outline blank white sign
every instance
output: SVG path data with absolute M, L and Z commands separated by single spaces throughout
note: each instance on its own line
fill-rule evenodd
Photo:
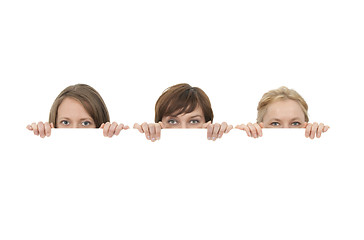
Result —
M 339 142 L 335 140 L 335 132 L 326 132 L 321 139 L 305 139 L 303 130 L 265 130 L 263 138 L 257 139 L 248 138 L 244 131 L 234 130 L 215 142 L 206 140 L 206 130 L 162 130 L 161 141 L 152 143 L 136 130 L 128 130 L 113 138 L 103 138 L 101 130 L 67 130 L 55 129 L 50 138 L 41 139 L 28 132 L 17 143 L 21 148 L 11 147 L 12 154 L 1 161 L 0 172 L 0 239 L 364 239 L 362 227 L 364 223 L 363 166 L 362 160 L 349 153 L 350 149 L 341 150 Z

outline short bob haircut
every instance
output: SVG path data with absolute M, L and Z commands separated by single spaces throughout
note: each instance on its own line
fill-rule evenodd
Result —
M 95 124 L 98 129 L 102 123 L 110 122 L 109 114 L 106 106 L 101 96 L 95 89 L 88 85 L 84 84 L 75 84 L 77 85 L 72 85 L 66 88 L 58 95 L 53 104 L 50 111 L 49 118 L 49 123 L 53 123 L 57 129 L 57 123 L 58 109 L 60 105 L 64 99 L 69 97 L 74 99 L 80 102 L 83 106 L 87 112 L 92 118 Z
M 183 113 L 185 114 L 194 111 L 199 105 L 203 112 L 205 118 L 205 122 L 213 121 L 213 113 L 210 101 L 208 97 L 205 92 L 201 89 L 197 87 L 192 87 L 188 84 L 182 83 L 170 87 L 165 90 L 164 91 L 157 101 L 155 107 L 155 123 L 161 122 L 163 117 L 168 116 L 176 116 Z
M 297 102 L 301 108 L 304 114 L 305 118 L 305 122 L 309 122 L 308 111 L 308 106 L 306 102 L 295 90 L 282 86 L 280 88 L 272 90 L 264 94 L 259 103 L 257 108 L 258 112 L 257 119 L 257 123 L 258 123 L 262 122 L 265 115 L 267 111 L 268 106 L 272 103 L 277 101 L 288 100 L 288 99 L 293 100 Z

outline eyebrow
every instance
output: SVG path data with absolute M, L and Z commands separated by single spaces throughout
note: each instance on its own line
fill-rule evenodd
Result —
M 189 117 L 191 118 L 201 117 L 200 118 L 203 116 L 199 115 L 195 115 L 193 116 Z
M 274 119 L 270 119 L 269 122 L 274 121 L 281 121 L 281 119 L 275 118 Z M 300 119 L 296 117 L 289 120 L 292 121 L 300 121 L 302 120 L 298 120 Z
M 275 118 L 273 119 L 269 119 L 269 122 L 276 121 L 282 121 L 279 119 Z
M 202 116 L 200 115 L 193 115 L 195 116 L 191 116 L 190 118 L 194 118 L 198 117 L 202 118 Z M 171 116 L 166 116 L 170 118 L 172 117 L 175 118 L 178 118 L 178 115 L 169 115 Z
M 69 120 L 71 119 L 67 117 L 63 117 L 62 116 L 58 117 L 59 120 L 63 119 L 64 120 Z M 78 119 L 82 121 L 86 120 L 95 121 L 91 118 L 80 118 L 82 119 Z

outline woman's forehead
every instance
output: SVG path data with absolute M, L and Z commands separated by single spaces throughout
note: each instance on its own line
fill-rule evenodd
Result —
M 58 108 L 58 115 L 59 117 L 63 117 L 84 118 L 91 118 L 91 117 L 86 110 L 82 104 L 77 100 L 73 98 L 67 97 L 62 101 Z
M 302 117 L 304 120 L 304 113 L 302 109 L 298 103 L 296 101 L 292 100 L 280 100 L 282 101 L 277 101 L 272 103 L 268 105 L 266 115 L 265 113 L 265 118 L 268 119 L 273 119 L 271 118 L 278 119 L 292 119 L 297 118 L 301 119 Z
M 204 116 L 202 109 L 198 104 L 195 109 L 190 112 L 184 111 L 182 110 L 184 109 L 182 109 L 171 114 L 169 116 L 175 117 L 188 116 L 198 116 L 196 115 Z M 188 109 L 187 107 L 186 109 Z

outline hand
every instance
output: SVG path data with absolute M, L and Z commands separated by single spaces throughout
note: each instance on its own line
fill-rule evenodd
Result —
M 263 123 L 257 124 L 259 123 L 253 123 L 255 124 L 249 123 L 246 126 L 245 124 L 237 125 L 235 128 L 242 130 L 244 130 L 247 134 L 247 136 L 255 138 L 262 137 L 263 133 L 262 131 L 263 125 Z
M 160 139 L 161 133 L 161 129 L 165 128 L 164 127 L 164 125 L 162 122 L 156 123 L 147 123 L 145 122 L 140 125 L 137 123 L 135 123 L 133 127 L 134 129 L 138 129 L 140 133 L 145 133 L 145 135 L 147 139 L 152 141 L 153 142 Z
M 207 136 L 208 140 L 213 140 L 214 142 L 217 138 L 221 138 L 224 133 L 228 133 L 233 127 L 232 125 L 229 125 L 225 122 L 221 123 L 223 124 L 217 124 L 219 123 L 212 124 L 211 121 L 207 122 L 208 123 L 203 124 L 203 128 L 207 128 Z
M 304 127 L 306 128 L 305 135 L 306 138 L 311 137 L 309 138 L 314 139 L 316 134 L 317 139 L 318 138 L 320 138 L 322 133 L 326 132 L 330 127 L 325 125 L 322 123 L 318 124 L 317 122 L 312 123 L 314 124 L 309 123 L 305 123 Z
M 38 122 L 38 124 L 34 123 L 31 124 L 26 127 L 28 130 L 33 131 L 34 135 L 41 136 L 39 137 L 44 138 L 45 136 L 49 137 L 51 134 L 51 129 L 54 128 L 54 127 L 53 123 L 47 123 L 49 122 L 42 123 L 44 122 Z
M 122 130 L 126 130 L 129 129 L 129 126 L 122 124 L 118 124 L 115 122 L 112 123 L 112 124 L 109 122 L 105 122 L 107 123 L 103 123 L 100 127 L 100 129 L 103 129 L 103 135 L 110 138 L 114 135 L 118 136 Z

